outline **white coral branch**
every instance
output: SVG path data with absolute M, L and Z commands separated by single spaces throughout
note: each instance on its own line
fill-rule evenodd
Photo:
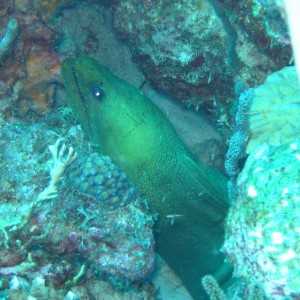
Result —
M 53 165 L 50 171 L 51 180 L 49 184 L 38 196 L 38 201 L 40 200 L 51 199 L 57 197 L 57 186 L 58 181 L 62 178 L 63 173 L 67 166 L 68 166 L 77 158 L 77 154 L 72 147 L 70 147 L 67 156 L 64 158 L 66 147 L 64 143 L 59 150 L 60 140 L 59 138 L 54 144 L 49 146 L 49 149 L 52 155 Z

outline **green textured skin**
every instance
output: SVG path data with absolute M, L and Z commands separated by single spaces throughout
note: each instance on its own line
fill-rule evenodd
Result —
M 227 193 L 227 179 L 220 173 L 207 167 L 203 164 L 196 163 L 191 155 L 161 111 L 146 97 L 137 89 L 113 75 L 107 68 L 98 64 L 95 60 L 85 57 L 79 57 L 75 59 L 69 58 L 63 62 L 62 71 L 70 106 L 91 141 L 99 146 L 99 152 L 110 157 L 128 176 L 139 190 L 142 196 L 149 200 L 151 212 L 159 214 L 156 224 L 157 233 L 156 240 L 158 252 L 176 272 L 193 295 L 198 298 L 203 292 L 200 287 L 200 279 L 204 274 L 212 273 L 221 266 L 224 258 L 219 250 L 223 242 L 223 222 L 228 208 Z M 100 87 L 106 95 L 101 99 L 96 99 L 91 91 L 95 87 Z

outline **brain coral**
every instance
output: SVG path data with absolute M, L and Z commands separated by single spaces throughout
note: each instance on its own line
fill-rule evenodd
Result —
M 236 276 L 244 278 L 249 285 L 260 283 L 269 299 L 299 299 L 300 293 L 300 251 L 300 221 L 299 217 L 300 211 L 300 140 L 277 147 L 272 147 L 266 144 L 262 145 L 250 155 L 243 170 L 237 180 L 238 197 L 229 214 L 226 225 L 226 240 L 224 246 L 225 251 L 234 265 Z
M 300 91 L 299 84 L 295 67 L 286 67 L 281 70 L 270 75 L 266 80 L 264 84 L 254 89 L 254 93 L 251 99 L 248 100 L 253 102 L 252 103 L 249 113 L 250 139 L 245 152 L 250 153 L 261 144 L 265 142 L 277 146 L 290 142 L 298 138 L 300 131 L 300 120 L 299 116 L 300 112 Z

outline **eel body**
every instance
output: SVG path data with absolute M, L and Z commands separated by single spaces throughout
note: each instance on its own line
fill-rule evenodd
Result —
M 195 299 L 205 299 L 205 294 L 201 287 L 201 277 L 206 274 L 213 273 L 223 265 L 224 257 L 219 250 L 222 245 L 224 232 L 223 223 L 228 208 L 227 191 L 227 179 L 220 173 L 206 166 L 202 163 L 196 162 L 161 111 L 145 96 L 137 89 L 113 75 L 107 68 L 90 58 L 84 56 L 76 58 L 68 58 L 64 60 L 62 68 L 63 76 L 68 97 L 69 105 L 91 141 L 97 145 L 100 153 L 111 157 L 114 162 L 125 172 L 138 189 L 141 195 L 149 200 L 151 212 L 159 214 L 155 225 L 156 251 L 162 256 L 181 279 Z

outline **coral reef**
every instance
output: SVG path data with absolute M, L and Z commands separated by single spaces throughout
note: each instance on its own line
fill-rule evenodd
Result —
M 70 5 L 74 4 L 74 0 L 41 0 L 39 1 L 33 2 L 31 3 L 32 9 L 36 10 L 40 15 L 44 23 L 51 23 L 53 19 L 56 15 L 61 7 L 66 7 Z M 24 1 L 25 0 L 21 1 L 24 2 Z
M 292 141 L 299 137 L 300 122 L 298 116 L 300 112 L 299 98 L 300 94 L 298 79 L 295 67 L 286 67 L 268 76 L 265 82 L 261 85 L 253 89 L 248 89 L 240 95 L 238 102 L 238 107 L 235 119 L 235 128 L 236 132 L 231 137 L 226 157 L 225 168 L 227 173 L 230 178 L 229 187 L 229 193 L 231 201 L 234 201 L 236 192 L 235 181 L 242 168 L 247 155 L 251 154 L 258 147 L 264 143 L 275 146 L 279 146 Z
M 54 43 L 57 39 L 59 35 L 50 21 L 44 22 L 43 15 L 39 6 L 34 4 L 41 2 L 23 1 L 12 1 L 3 0 L 0 5 L 7 8 L 2 10 L 3 15 L 0 21 L 0 35 L 4 34 L 1 29 L 10 19 L 16 19 L 19 25 L 18 38 L 13 45 L 12 53 L 4 59 L 5 68 L 1 67 L 0 80 L 6 84 L 11 92 L 14 96 L 13 105 L 5 110 L 5 115 L 10 118 L 26 118 L 29 120 L 34 120 L 41 115 L 52 105 L 55 87 L 55 83 L 57 82 L 60 65 L 57 55 L 54 50 Z M 4 101 L 8 98 L 4 97 L 0 101 Z M 17 22 L 13 21 L 12 25 Z
M 202 284 L 210 298 L 210 300 L 226 300 L 226 295 L 224 291 L 220 288 L 218 283 L 216 279 L 212 276 L 211 275 L 207 275 L 202 278 Z
M 209 1 L 155 1 L 155 6 L 151 1 L 143 2 L 133 0 L 131 1 L 120 1 L 114 11 L 114 25 L 120 37 L 128 43 L 133 50 L 133 57 L 142 69 L 146 77 L 157 89 L 165 92 L 176 99 L 184 99 L 191 104 L 211 110 L 213 105 L 214 89 L 218 86 L 219 91 L 232 84 L 232 79 L 230 67 L 227 63 L 228 57 L 227 49 L 228 37 L 226 31 L 213 6 Z M 223 94 L 219 93 L 218 101 L 224 102 Z
M 143 71 L 146 79 L 159 90 L 179 99 L 188 106 L 214 114 L 215 120 L 221 129 L 230 125 L 229 106 L 240 91 L 234 95 L 233 84 L 245 87 L 261 84 L 267 75 L 292 62 L 292 56 L 287 29 L 282 17 L 283 9 L 276 6 L 276 2 L 249 0 L 237 2 L 225 0 L 100 1 L 46 0 L 39 1 L 19 0 L 3 0 L 0 4 L 0 60 L 2 64 L 0 75 L 0 110 L 7 120 L 36 120 L 55 105 L 57 86 L 61 85 L 60 72 L 60 59 L 67 55 L 90 54 L 108 64 L 136 86 L 143 86 L 144 77 L 133 69 L 128 61 L 131 54 Z M 106 157 L 95 153 L 96 147 L 85 142 L 82 132 L 75 125 L 68 130 L 59 118 L 47 116 L 49 124 L 37 123 L 28 127 L 21 123 L 9 124 L 0 119 L 0 164 L 1 168 L 0 203 L 0 276 L 0 298 L 19 299 L 36 298 L 65 299 L 88 298 L 98 288 L 99 293 L 118 294 L 119 299 L 153 299 L 155 291 L 152 285 L 144 282 L 153 268 L 153 217 L 149 215 L 146 201 L 142 199 L 124 173 Z M 263 299 L 263 291 L 270 297 L 298 299 L 300 294 L 297 269 L 298 261 L 298 203 L 299 117 L 299 92 L 295 68 L 289 67 L 269 76 L 264 84 L 254 89 L 249 89 L 242 93 L 236 118 L 237 129 L 230 142 L 225 171 L 230 175 L 230 198 L 234 204 L 227 222 L 227 239 L 224 249 L 234 265 L 238 280 L 237 287 L 228 292 L 227 299 Z M 79 156 L 68 169 L 64 179 L 57 170 L 49 182 L 47 145 L 53 143 L 52 152 L 56 167 L 67 162 L 58 159 L 64 147 L 54 143 L 61 136 L 76 146 Z M 174 229 L 189 221 L 182 215 L 173 211 L 165 216 L 165 225 L 171 229 L 165 235 L 177 243 L 177 236 L 173 237 Z M 224 299 L 224 295 L 213 278 L 209 276 L 202 280 L 212 297 Z M 196 233 L 205 241 L 210 241 L 211 236 L 222 236 L 223 231 L 215 228 L 211 230 L 206 229 Z M 111 14 L 112 10 L 115 28 L 122 40 L 129 44 L 132 52 L 115 40 L 111 28 Z M 221 241 L 204 246 L 206 252 L 216 257 Z M 118 60 L 112 59 L 112 52 L 118 52 Z M 212 262 L 208 261 L 204 268 L 211 269 Z M 238 177 L 248 154 L 249 156 L 242 172 Z M 61 119 L 69 117 L 66 109 Z M 57 97 L 60 106 L 65 99 Z M 73 9 L 73 23 L 69 13 Z
M 262 83 L 268 73 L 276 70 L 289 63 L 291 56 L 286 26 L 276 5 L 267 6 L 267 1 L 243 1 L 238 4 L 228 1 L 167 1 L 132 1 L 120 1 L 114 8 L 114 25 L 121 39 L 125 41 L 132 49 L 134 61 L 138 63 L 146 77 L 155 88 L 183 101 L 187 105 L 214 114 L 215 121 L 229 118 L 229 106 L 234 97 L 233 88 L 233 82 L 244 81 L 246 85 L 257 85 Z
M 7 57 L 4 69 L 0 76 L 0 80 L 4 82 L 12 92 L 15 104 L 6 109 L 5 114 L 11 118 L 35 120 L 53 106 L 55 90 L 60 80 L 60 59 L 66 55 L 83 54 L 92 55 L 100 61 L 113 66 L 113 71 L 132 82 L 137 86 L 141 85 L 144 79 L 129 63 L 131 54 L 143 71 L 146 78 L 156 88 L 182 101 L 188 107 L 200 108 L 212 115 L 222 130 L 228 130 L 230 120 L 229 107 L 234 98 L 233 83 L 242 80 L 247 85 L 261 84 L 267 74 L 288 63 L 291 55 L 286 36 L 286 29 L 280 15 L 280 11 L 274 6 L 266 7 L 266 1 L 244 1 L 239 4 L 233 4 L 229 1 L 197 1 L 193 0 L 173 2 L 169 0 L 158 1 L 99 1 L 45 0 L 37 2 L 26 0 L 13 2 L 5 0 L 0 4 L 0 35 L 4 36 L 4 28 L 11 18 L 17 19 L 20 26 L 18 41 L 14 44 L 12 57 Z M 113 11 L 115 28 L 119 35 L 132 48 L 131 52 L 115 39 L 111 24 L 111 11 Z M 77 10 L 76 21 L 70 22 L 70 10 Z M 112 62 L 111 52 L 118 54 Z M 268 28 L 267 43 L 264 32 Z M 263 43 L 265 51 L 260 52 Z M 99 22 L 92 22 L 96 17 Z
M 37 123 L 30 126 L 9 124 L 1 119 L 1 174 L 0 233 L 3 237 L 1 243 L 0 273 L 2 278 L 1 295 L 16 294 L 15 299 L 22 299 L 21 295 L 32 295 L 39 277 L 45 281 L 52 299 L 61 298 L 69 291 L 79 295 L 78 289 L 83 282 L 91 282 L 95 280 L 106 280 L 116 288 L 130 288 L 138 294 L 138 285 L 148 277 L 154 266 L 154 242 L 152 234 L 153 217 L 147 213 L 147 202 L 137 196 L 125 206 L 111 210 L 92 195 L 82 193 L 72 186 L 67 178 L 60 180 L 64 168 L 76 158 L 71 148 L 64 156 L 65 146 L 56 141 L 50 148 L 53 158 L 51 165 L 51 179 L 48 185 L 48 163 L 47 142 L 57 140 L 57 132 L 51 130 L 51 119 L 47 123 Z M 77 144 L 81 158 L 77 160 L 80 168 L 84 155 L 88 158 L 88 151 L 79 146 L 82 136 L 78 127 L 69 129 L 65 127 L 66 140 Z M 8 284 L 17 275 L 19 284 Z M 58 196 L 57 187 L 58 183 L 60 191 Z M 48 186 L 41 192 L 42 186 Z M 61 134 L 64 128 L 59 128 Z M 124 183 L 124 177 L 119 180 Z
M 300 225 L 298 219 L 300 207 L 299 188 L 299 174 L 300 144 L 298 140 L 278 147 L 263 144 L 250 155 L 243 170 L 237 180 L 238 197 L 236 203 L 230 211 L 227 221 L 226 241 L 223 248 L 234 265 L 234 271 L 236 276 L 244 278 L 248 284 L 260 283 L 264 289 L 267 296 L 271 299 L 282 299 L 299 297 L 300 293 L 299 275 L 299 239 Z
M 222 290 L 218 282 L 214 277 L 215 276 L 207 275 L 202 278 L 202 284 L 209 297 L 210 300 L 244 300 L 242 299 L 249 300 L 266 300 L 265 296 L 264 291 L 261 286 L 255 282 L 247 285 L 243 282 L 239 280 L 235 280 L 228 288 L 226 292 Z
M 239 106 L 236 117 L 237 132 L 232 137 L 227 155 L 226 170 L 230 176 L 233 205 L 227 218 L 224 251 L 234 266 L 234 273 L 240 282 L 239 291 L 243 285 L 253 294 L 264 293 L 268 299 L 298 299 L 300 294 L 299 273 L 297 266 L 299 262 L 299 227 L 297 215 L 299 215 L 299 172 L 300 147 L 299 138 L 299 97 L 300 89 L 295 67 L 287 67 L 268 76 L 264 84 L 253 89 L 249 89 L 243 93 L 239 100 Z M 240 162 L 241 158 L 247 161 L 243 167 Z
M 49 299 L 50 296 L 49 289 L 45 284 L 45 280 L 41 277 L 35 277 L 31 283 L 31 284 L 26 280 L 20 277 L 20 279 L 18 276 L 14 276 L 9 283 L 10 288 L 8 292 L 8 299 L 14 300 L 33 299 L 45 300 Z
M 231 14 L 227 13 L 234 27 L 239 22 L 242 26 L 243 30 L 248 34 L 259 48 L 267 53 L 270 59 L 272 60 L 281 68 L 288 64 L 292 54 L 290 46 L 289 48 L 290 41 L 288 33 L 288 29 L 284 19 L 282 16 L 282 10 L 277 6 L 277 1 L 259 0 L 261 1 L 253 0 L 237 1 L 219 0 L 224 6 L 225 10 L 231 10 Z
M 226 172 L 229 177 L 228 188 L 229 198 L 231 202 L 234 202 L 236 198 L 236 189 L 235 182 L 238 175 L 242 168 L 241 161 L 245 160 L 246 154 L 246 146 L 249 139 L 249 124 L 248 113 L 251 106 L 251 101 L 249 101 L 253 93 L 253 89 L 248 89 L 239 97 L 238 108 L 235 118 L 235 127 L 236 131 L 230 138 L 228 150 L 226 154 L 225 168 Z

